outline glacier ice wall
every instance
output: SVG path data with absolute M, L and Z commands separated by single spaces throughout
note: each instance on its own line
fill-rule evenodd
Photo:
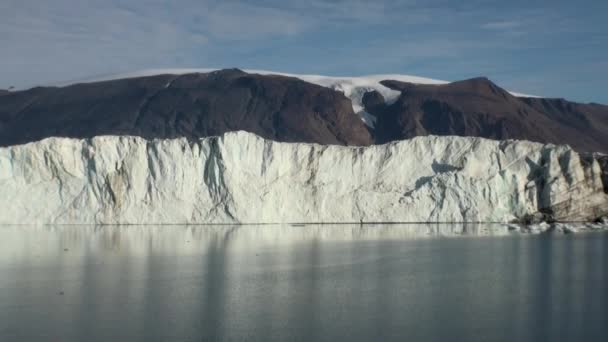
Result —
M 246 132 L 232 132 L 222 136 L 192 141 L 181 139 L 148 141 L 139 137 L 105 136 L 88 139 L 49 138 L 38 142 L 0 149 L 0 223 L 20 224 L 43 223 L 149 224 L 218 223 L 403 222 L 507 222 L 542 213 L 563 221 L 589 220 L 607 214 L 608 200 L 602 181 L 602 171 L 597 159 L 582 156 L 568 147 L 522 141 L 498 141 L 469 137 L 419 137 L 409 140 L 369 147 L 351 147 L 272 142 Z

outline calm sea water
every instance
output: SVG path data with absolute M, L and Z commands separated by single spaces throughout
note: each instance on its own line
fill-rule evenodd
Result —
M 199 341 L 203 340 L 298 341 L 379 341 L 383 340 L 440 341 L 608 341 L 608 233 L 585 233 L 574 235 L 510 235 L 503 227 L 394 225 L 358 226 L 338 226 L 148 227 L 0 227 L 0 341 Z

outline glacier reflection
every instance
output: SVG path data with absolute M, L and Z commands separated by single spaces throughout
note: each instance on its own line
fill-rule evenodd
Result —
M 5 241 L 7 246 L 17 252 L 25 252 L 34 247 L 39 248 L 47 247 L 54 250 L 59 246 L 80 245 L 85 242 L 88 251 L 93 252 L 98 249 L 119 251 L 129 254 L 147 253 L 151 249 L 157 251 L 170 250 L 174 253 L 185 253 L 213 247 L 219 241 L 229 240 L 234 247 L 250 249 L 258 245 L 282 243 L 300 243 L 313 240 L 330 241 L 396 240 L 441 237 L 474 236 L 500 236 L 509 235 L 508 227 L 501 224 L 376 224 L 354 225 L 350 224 L 300 225 L 214 225 L 210 226 L 194 225 L 156 226 L 152 225 L 138 226 L 92 226 L 88 225 L 26 226 L 0 226 L 5 239 L 15 239 L 14 243 Z M 44 244 L 30 245 L 39 242 L 41 235 L 47 237 Z M 0 253 L 9 253 L 6 249 Z
M 587 319 L 591 317 L 606 317 L 607 247 L 608 233 L 527 236 L 511 233 L 502 225 L 442 225 L 171 226 L 112 226 L 0 227 L 0 340 L 283 340 L 520 340 L 591 339 L 606 335 L 607 329 L 601 320 Z M 508 235 L 500 238 L 478 237 Z

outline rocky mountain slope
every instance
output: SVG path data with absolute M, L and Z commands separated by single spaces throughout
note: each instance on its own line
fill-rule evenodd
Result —
M 608 151 L 608 106 L 579 104 L 559 99 L 527 98 L 516 97 L 485 78 L 478 78 L 442 85 L 420 85 L 395 81 L 382 81 L 385 86 L 400 91 L 401 95 L 395 102 L 389 105 L 384 104 L 380 95 L 376 93 L 368 94 L 366 101 L 370 108 L 367 110 L 377 118 L 375 133 L 376 142 L 380 143 L 425 135 L 443 135 L 476 136 L 500 140 L 509 139 L 521 139 L 547 143 L 568 144 L 580 151 Z
M 235 132 L 199 140 L 176 139 L 153 140 L 124 136 L 102 136 L 91 139 L 51 138 L 29 144 L 0 148 L 0 223 L 189 223 L 368 222 L 501 222 L 526 220 L 535 217 L 565 221 L 594 219 L 608 213 L 608 187 L 601 179 L 607 165 L 592 156 L 579 154 L 567 146 L 548 145 L 523 141 L 497 141 L 471 137 L 418 137 L 410 140 L 366 147 L 351 147 L 269 141 L 247 132 Z
M 315 142 L 325 144 L 344 144 L 367 145 L 372 143 L 371 135 L 364 123 L 353 112 L 351 102 L 340 92 L 291 77 L 254 75 L 231 69 L 203 74 L 165 75 L 82 84 L 64 87 L 36 88 L 11 94 L 0 99 L 0 146 L 19 144 L 54 136 L 81 138 L 88 138 L 100 135 L 134 135 L 146 138 L 165 138 L 186 137 L 191 139 L 222 134 L 230 131 L 245 130 L 276 141 Z
M 63 87 L 49 87 L 13 92 L 0 98 L 0 147 L 35 141 L 49 137 L 89 138 L 101 135 L 133 135 L 149 139 L 185 137 L 192 140 L 239 130 L 244 130 L 275 141 L 365 146 L 424 135 L 452 135 L 484 137 L 494 139 L 522 139 L 546 143 L 569 144 L 579 151 L 608 152 L 608 106 L 593 104 L 580 104 L 558 99 L 531 98 L 505 91 L 490 81 L 482 78 L 450 83 L 408 76 L 392 75 L 352 78 L 337 78 L 309 75 L 251 74 L 235 69 L 210 72 L 143 76 L 151 73 L 132 74 L 133 78 L 73 84 Z

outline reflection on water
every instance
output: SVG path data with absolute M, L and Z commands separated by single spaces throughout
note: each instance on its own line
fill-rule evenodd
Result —
M 23 227 L 0 227 L 0 340 L 143 340 L 341 340 L 484 340 L 488 341 L 605 340 L 608 336 L 607 317 L 607 233 L 532 236 L 510 235 L 506 227 L 498 225 L 356 225 L 308 226 L 231 226 Z

